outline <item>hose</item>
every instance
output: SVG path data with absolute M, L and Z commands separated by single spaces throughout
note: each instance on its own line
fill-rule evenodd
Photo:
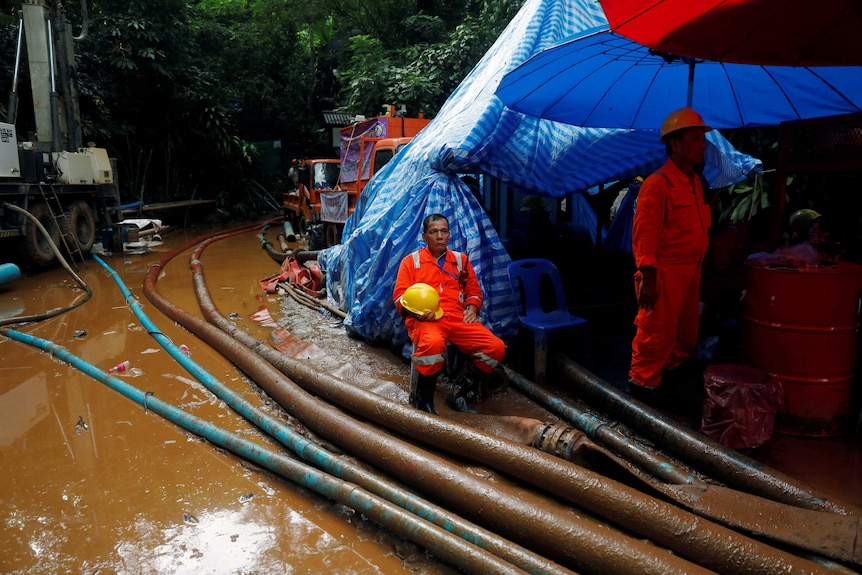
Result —
M 38 219 L 28 211 L 7 202 L 1 202 L 0 207 L 19 213 L 30 219 L 31 221 L 43 235 L 51 247 L 60 263 L 86 293 L 86 296 L 67 307 L 55 309 L 41 314 L 37 314 L 26 316 L 20 316 L 0 319 L 0 326 L 12 325 L 45 320 L 52 318 L 72 310 L 87 302 L 92 297 L 93 293 L 91 289 L 78 275 L 71 267 L 48 232 Z
M 456 534 L 463 539 L 490 551 L 499 557 L 531 573 L 571 573 L 557 565 L 461 518 L 395 485 L 380 475 L 337 457 L 316 443 L 312 442 L 255 406 L 209 373 L 187 355 L 159 330 L 146 314 L 116 272 L 95 254 L 94 259 L 112 276 L 133 312 L 147 332 L 187 371 L 215 395 L 249 421 L 290 449 L 304 460 L 328 473 L 356 484 L 414 514 Z
M 824 573 L 820 566 L 707 521 L 595 473 L 537 451 L 466 427 L 421 413 L 330 376 L 325 376 L 249 337 L 217 312 L 206 291 L 200 259 L 194 254 L 190 263 L 201 308 L 206 318 L 236 340 L 227 340 L 194 317 L 186 317 L 150 296 L 155 292 L 153 271 L 145 278 L 145 293 L 164 313 L 225 353 L 281 405 L 320 434 L 356 455 L 373 459 L 376 465 L 424 490 L 433 490 L 437 497 L 493 523 L 498 528 L 561 561 L 600 572 L 633 573 L 704 571 L 688 561 L 671 565 L 661 563 L 678 559 L 662 551 L 643 547 L 642 542 L 593 523 L 588 517 L 574 516 L 572 507 L 560 507 L 553 500 L 521 491 L 516 498 L 498 485 L 476 484 L 475 479 L 450 466 L 443 460 L 426 458 L 427 464 L 418 465 L 424 455 L 398 439 L 384 437 L 382 430 L 351 420 L 292 387 L 280 374 L 272 374 L 270 365 L 232 353 L 237 340 L 298 380 L 308 390 L 399 433 L 500 470 L 534 486 L 541 477 L 540 486 L 561 499 L 572 502 L 718 571 L 735 574 L 781 571 L 788 573 Z M 208 240 L 224 239 L 225 235 Z
M 261 242 L 261 246 L 274 261 L 281 265 L 287 257 L 293 255 L 291 251 L 283 252 L 276 250 L 274 246 L 267 240 L 263 231 L 259 232 L 259 238 Z
M 551 394 L 508 367 L 502 365 L 511 385 L 553 413 L 558 415 L 592 439 L 633 462 L 659 479 L 674 484 L 690 484 L 698 481 L 689 470 L 682 469 L 674 462 L 660 454 L 646 448 L 638 442 L 626 436 L 593 414 L 580 410 L 570 402 L 560 397 Z
M 437 526 L 424 521 L 419 521 L 409 512 L 348 482 L 339 479 L 244 438 L 206 421 L 108 374 L 52 342 L 13 330 L 1 330 L 9 338 L 41 349 L 62 360 L 165 419 L 206 440 L 297 484 L 352 508 L 407 539 L 422 545 L 439 557 L 471 573 L 524 574 L 522 570 Z
M 608 455 L 630 469 L 656 490 L 699 515 L 747 532 L 766 537 L 774 541 L 837 559 L 857 563 L 862 559 L 862 548 L 856 544 L 859 532 L 858 520 L 853 517 L 796 507 L 747 493 L 708 483 L 695 476 L 693 471 L 643 445 L 635 438 L 629 437 L 595 415 L 581 411 L 564 398 L 554 396 L 517 373 L 504 366 L 504 370 L 513 386 L 551 411 L 557 414 L 602 446 L 612 451 Z M 568 434 L 557 425 L 549 424 L 541 427 L 534 440 L 534 445 L 540 444 L 545 450 L 553 449 L 565 452 L 573 446 Z M 645 470 L 652 476 L 644 476 L 641 470 Z M 774 520 L 764 521 L 768 516 Z
M 861 515 L 860 510 L 831 500 L 777 471 L 766 473 L 763 465 L 739 453 L 680 426 L 665 416 L 639 403 L 632 402 L 629 397 L 576 363 L 559 354 L 552 354 L 552 364 L 576 390 L 579 396 L 610 416 L 620 419 L 633 429 L 697 466 L 707 469 L 715 476 L 721 478 L 729 484 L 744 488 L 748 491 L 778 501 L 814 510 L 825 511 L 847 515 Z
M 159 295 L 155 284 L 159 274 L 153 267 L 144 279 L 144 291 L 148 299 L 169 317 L 220 351 L 261 387 L 271 397 L 315 432 L 343 448 L 354 456 L 374 465 L 469 518 L 568 567 L 598 573 L 633 574 L 706 573 L 710 571 L 638 538 L 625 534 L 578 511 L 560 501 L 470 473 L 446 459 L 431 454 L 412 443 L 390 435 L 380 428 L 348 416 L 344 412 L 299 388 L 271 365 L 274 358 L 282 355 L 264 343 L 254 341 L 250 346 L 258 355 L 251 354 L 238 340 L 200 319 L 182 311 Z M 421 424 L 435 420 L 426 414 L 332 378 L 331 382 L 347 394 L 362 394 L 368 402 L 369 408 L 378 412 L 372 419 L 391 419 L 394 415 L 420 435 L 426 430 Z M 500 441 L 495 437 L 453 424 L 459 430 L 471 430 L 475 436 L 467 441 L 485 441 L 493 446 Z M 199 286 L 195 288 L 205 317 L 216 313 Z M 203 281 L 200 260 L 193 253 L 191 261 L 196 287 Z M 158 265 L 162 266 L 186 247 L 164 256 Z M 236 326 L 219 315 L 226 331 Z M 222 239 L 240 232 L 222 234 L 212 239 Z M 571 465 L 547 455 L 556 464 Z M 546 456 L 529 449 L 537 458 Z M 317 373 L 309 369 L 312 378 Z

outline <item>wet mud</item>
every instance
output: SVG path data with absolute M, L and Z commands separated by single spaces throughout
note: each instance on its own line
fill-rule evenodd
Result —
M 38 349 L 4 338 L 0 344 L 0 451 L 4 471 L 0 476 L 0 572 L 7 573 L 442 573 L 455 572 L 414 545 L 366 520 L 362 515 L 252 465 L 161 418 L 76 369 Z M 78 274 L 94 292 L 91 300 L 67 314 L 14 329 L 55 342 L 102 370 L 129 361 L 130 369 L 116 374 L 119 378 L 199 417 L 272 448 L 276 444 L 241 418 L 180 367 L 138 323 L 111 276 L 93 260 L 79 265 Z M 237 318 L 238 325 L 264 340 L 272 329 L 247 318 L 265 304 L 280 316 L 281 297 L 265 297 L 256 281 L 277 271 L 278 267 L 261 249 L 253 233 L 213 247 L 207 255 L 207 279 L 221 309 Z M 208 346 L 164 316 L 143 298 L 141 284 L 150 265 L 168 252 L 211 230 L 176 231 L 164 235 L 164 243 L 151 245 L 148 253 L 102 255 L 103 260 L 118 273 L 151 320 L 176 344 L 184 344 L 195 361 L 246 398 L 286 419 L 238 370 Z M 63 269 L 54 269 L 0 288 L 0 317 L 35 314 L 70 305 L 85 294 Z M 174 304 L 199 315 L 187 267 L 187 256 L 181 256 L 164 269 L 158 287 Z M 344 334 L 330 318 L 318 321 L 333 339 Z

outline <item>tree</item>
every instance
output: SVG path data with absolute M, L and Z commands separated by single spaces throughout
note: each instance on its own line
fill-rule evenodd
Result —
M 320 112 L 332 109 L 375 116 L 384 104 L 405 105 L 411 113 L 423 111 L 431 117 L 495 39 L 519 6 L 500 0 L 478 3 L 467 0 L 419 0 L 399 3 L 383 0 L 202 0 L 192 4 L 181 0 L 90 0 L 88 34 L 75 44 L 76 72 L 85 141 L 94 141 L 118 158 L 121 190 L 124 200 L 160 201 L 191 197 L 222 199 L 226 206 L 254 205 L 255 180 L 262 180 L 250 141 L 281 139 L 286 163 L 294 156 L 331 155 L 330 133 Z M 4 2 L 8 24 L 0 38 L 0 75 L 10 86 L 15 46 L 14 7 Z M 80 3 L 65 3 L 67 19 L 77 32 L 84 28 Z

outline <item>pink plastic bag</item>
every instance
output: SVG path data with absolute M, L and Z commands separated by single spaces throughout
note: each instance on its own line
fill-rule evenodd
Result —
M 772 437 L 776 413 L 783 400 L 783 388 L 780 380 L 766 372 L 749 366 L 725 364 L 710 365 L 704 373 L 704 381 L 706 396 L 703 409 L 701 433 L 729 448 L 737 449 L 754 448 L 762 445 Z

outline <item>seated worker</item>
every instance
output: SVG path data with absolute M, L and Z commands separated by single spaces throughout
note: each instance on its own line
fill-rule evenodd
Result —
M 418 409 L 436 415 L 434 400 L 437 378 L 445 365 L 447 341 L 455 346 L 471 360 L 455 380 L 447 393 L 446 401 L 453 409 L 470 413 L 477 413 L 467 402 L 467 396 L 475 387 L 477 376 L 491 372 L 505 356 L 505 344 L 478 320 L 483 298 L 478 280 L 470 262 L 464 254 L 447 249 L 450 236 L 448 219 L 440 214 L 431 214 L 424 219 L 422 238 L 427 246 L 405 257 L 400 265 L 393 293 L 393 300 L 399 312 L 405 319 L 405 326 L 414 346 L 412 362 L 418 377 L 411 380 L 410 404 Z

